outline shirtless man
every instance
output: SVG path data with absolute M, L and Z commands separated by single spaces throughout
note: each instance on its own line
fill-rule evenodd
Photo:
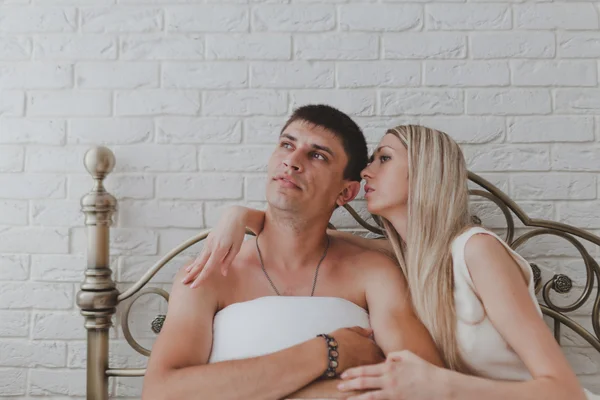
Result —
M 200 288 L 194 289 L 185 284 L 186 272 L 183 267 L 175 277 L 166 320 L 152 351 L 144 383 L 143 399 L 260 399 L 344 397 L 349 394 L 338 392 L 336 379 L 326 379 L 326 372 L 339 374 L 351 367 L 379 362 L 390 352 L 407 349 L 440 366 L 441 361 L 429 334 L 413 313 L 404 277 L 392 260 L 379 252 L 369 251 L 326 234 L 327 225 L 335 208 L 353 200 L 360 190 L 360 172 L 367 162 L 367 147 L 360 128 L 346 115 L 331 106 L 303 106 L 295 111 L 283 128 L 277 145 L 268 163 L 267 208 L 262 231 L 258 237 L 245 241 L 229 267 L 227 275 L 210 274 Z M 236 313 L 235 305 L 245 307 L 242 316 L 256 315 L 262 318 L 272 312 L 284 312 L 276 322 L 268 326 L 238 326 L 234 332 L 217 325 L 217 320 Z M 361 328 L 336 321 L 337 306 L 359 318 L 368 309 L 368 325 Z M 289 347 L 279 348 L 272 343 L 296 334 L 284 324 L 297 324 L 307 336 L 294 339 Z M 318 305 L 310 317 L 302 316 L 290 301 L 298 300 L 299 307 Z M 315 335 L 330 334 L 338 344 L 333 358 L 331 342 Z M 221 357 L 229 342 L 237 354 Z M 311 331 L 312 325 L 329 326 L 329 332 Z M 332 298 L 342 299 L 340 303 L 331 302 Z

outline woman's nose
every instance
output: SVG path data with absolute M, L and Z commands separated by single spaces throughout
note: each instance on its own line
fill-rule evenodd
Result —
M 362 170 L 360 175 L 362 179 L 365 179 L 372 178 L 372 175 L 370 169 L 370 164 L 368 164 L 367 167 L 366 167 Z

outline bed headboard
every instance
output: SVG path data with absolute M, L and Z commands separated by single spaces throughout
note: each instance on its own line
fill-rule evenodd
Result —
M 123 333 L 126 340 L 138 352 L 147 356 L 151 352 L 135 340 L 129 328 L 129 315 L 132 303 L 142 296 L 152 294 L 161 296 L 168 301 L 168 292 L 161 288 L 145 287 L 155 274 L 169 261 L 186 249 L 207 237 L 209 231 L 204 231 L 190 238 L 166 254 L 145 273 L 135 284 L 123 291 L 119 291 L 111 276 L 113 272 L 109 260 L 109 240 L 112 217 L 117 207 L 117 199 L 105 190 L 103 182 L 115 165 L 115 157 L 107 147 L 95 147 L 86 152 L 84 164 L 94 181 L 93 189 L 81 199 L 87 233 L 87 266 L 84 279 L 76 298 L 84 319 L 87 332 L 87 399 L 108 399 L 109 377 L 143 376 L 145 370 L 137 368 L 111 368 L 109 364 L 109 331 L 117 308 L 125 307 L 121 312 Z M 474 187 L 470 192 L 476 204 L 494 204 L 500 214 L 491 216 L 497 221 L 491 228 L 501 233 L 513 249 L 521 251 L 527 242 L 549 237 L 558 238 L 572 246 L 583 261 L 581 275 L 584 279 L 580 294 L 568 302 L 555 303 L 555 297 L 572 298 L 573 281 L 566 273 L 546 274 L 532 262 L 536 281 L 536 290 L 542 294 L 541 308 L 543 312 L 553 323 L 554 334 L 559 343 L 561 339 L 561 326 L 568 327 L 600 353 L 600 268 L 590 252 L 600 254 L 600 237 L 582 229 L 565 224 L 541 219 L 532 219 L 513 201 L 495 186 L 476 174 L 469 172 L 469 178 Z M 591 329 L 587 329 L 568 315 L 590 306 Z M 377 224 L 366 222 L 351 206 L 345 208 L 364 229 L 377 234 L 382 234 Z M 157 315 L 149 329 L 159 333 L 165 315 Z M 479 224 L 487 220 L 474 213 L 473 220 Z M 498 225 L 498 218 L 506 222 Z M 130 298 L 129 304 L 121 304 Z

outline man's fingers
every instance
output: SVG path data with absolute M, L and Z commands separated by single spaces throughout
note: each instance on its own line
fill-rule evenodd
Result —
M 345 380 L 349 380 L 362 377 L 377 377 L 382 375 L 386 372 L 388 367 L 384 363 L 374 364 L 375 365 L 362 366 L 349 369 L 342 373 L 341 378 Z
M 343 382 L 338 385 L 338 389 L 341 391 L 363 390 L 374 389 L 382 389 L 382 381 L 380 377 L 360 377 L 354 379 Z

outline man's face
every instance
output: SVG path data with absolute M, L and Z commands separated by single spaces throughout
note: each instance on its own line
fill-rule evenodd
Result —
M 293 121 L 281 134 L 276 148 L 270 158 L 268 165 L 267 200 L 270 206 L 277 209 L 299 213 L 299 215 L 307 217 L 332 210 L 345 186 L 350 183 L 343 178 L 344 169 L 349 161 L 341 142 L 333 133 L 323 128 L 304 121 Z

